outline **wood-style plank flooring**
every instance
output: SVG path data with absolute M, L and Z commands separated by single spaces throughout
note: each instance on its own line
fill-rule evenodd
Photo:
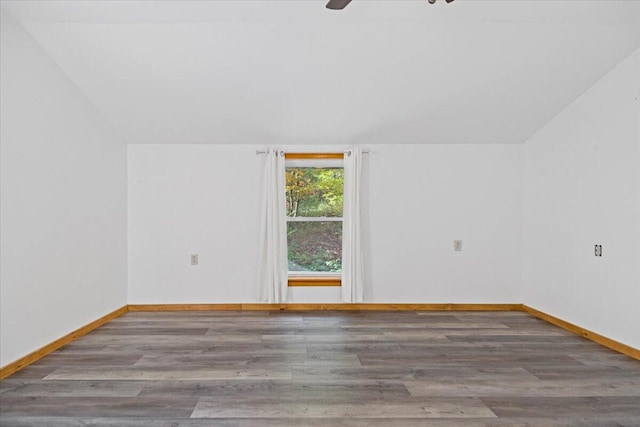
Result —
M 0 425 L 5 426 L 264 426 L 443 426 L 640 425 L 640 363 L 525 314 L 516 312 L 185 312 L 143 313 L 128 313 L 0 382 Z

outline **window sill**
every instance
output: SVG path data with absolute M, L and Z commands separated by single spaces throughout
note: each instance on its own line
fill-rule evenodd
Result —
M 288 277 L 288 286 L 341 286 L 341 277 Z

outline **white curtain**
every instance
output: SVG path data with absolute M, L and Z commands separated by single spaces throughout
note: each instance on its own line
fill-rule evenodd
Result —
M 287 301 L 288 282 L 287 249 L 285 199 L 285 162 L 284 153 L 272 147 L 265 154 L 265 164 L 263 181 L 260 235 L 260 249 L 258 271 L 259 292 L 261 301 L 271 303 L 282 303 Z
M 342 270 L 342 301 L 346 303 L 359 303 L 363 301 L 363 254 L 361 240 L 361 213 L 360 192 L 361 184 L 362 152 L 360 148 L 355 147 L 345 153 L 344 162 L 344 190 L 343 223 Z

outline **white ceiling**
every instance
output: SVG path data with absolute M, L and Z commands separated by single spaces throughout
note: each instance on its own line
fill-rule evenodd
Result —
M 328 11 L 323 0 L 224 1 L 2 1 L 2 8 L 20 21 L 128 143 L 370 144 L 383 143 L 521 143 L 640 45 L 640 1 L 596 1 L 509 1 L 459 0 L 428 5 L 426 0 L 392 1 L 355 0 L 344 11 Z

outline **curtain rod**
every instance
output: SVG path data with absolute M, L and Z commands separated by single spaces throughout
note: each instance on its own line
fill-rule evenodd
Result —
M 268 152 L 265 150 L 256 150 L 256 154 L 258 155 L 261 154 L 265 154 Z M 365 154 L 370 154 L 373 152 L 370 150 L 362 150 L 362 153 Z M 346 154 L 350 154 L 351 152 L 351 150 L 344 150 L 346 151 L 342 151 L 342 153 Z M 326 154 L 324 153 L 308 153 L 311 154 Z M 302 153 L 294 152 L 297 154 L 308 154 L 306 153 Z M 287 153 L 289 152 L 285 152 L 285 154 Z

